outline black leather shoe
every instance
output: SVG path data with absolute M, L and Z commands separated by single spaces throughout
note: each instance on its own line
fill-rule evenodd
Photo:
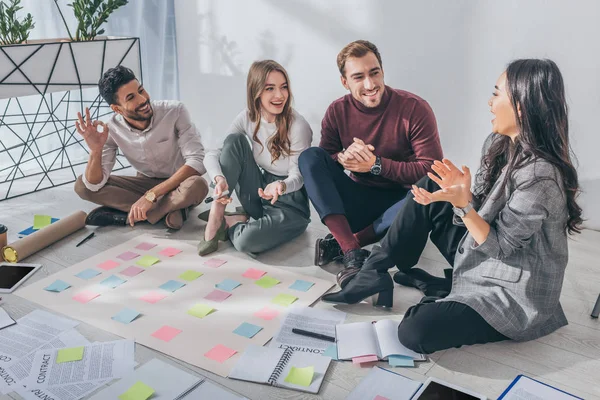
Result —
M 337 259 L 341 259 L 344 255 L 339 244 L 332 234 L 327 234 L 324 238 L 320 238 L 316 240 L 315 248 L 314 265 L 319 266 L 324 266 Z
M 413 268 L 406 272 L 397 271 L 394 275 L 393 280 L 397 283 L 404 286 L 418 288 L 424 295 L 440 298 L 446 297 L 450 292 L 452 283 L 451 276 L 452 269 L 449 273 L 445 270 L 445 278 L 438 277 L 434 276 L 423 270 L 418 268 Z
M 373 306 L 387 307 L 391 308 L 393 305 L 393 281 L 387 272 L 380 272 L 376 270 L 362 270 L 339 292 L 326 294 L 321 297 L 322 301 L 330 303 L 343 304 L 356 304 L 370 297 L 372 298 Z
M 103 206 L 91 211 L 88 215 L 85 221 L 85 225 L 98 226 L 108 226 L 112 225 L 119 226 L 125 226 L 127 223 L 127 213 L 122 211 L 107 207 Z
M 342 261 L 345 268 L 336 275 L 336 280 L 339 286 L 343 289 L 355 276 L 359 272 L 363 265 L 366 259 L 369 257 L 370 253 L 368 250 L 362 249 L 355 249 L 347 252 L 343 257 Z

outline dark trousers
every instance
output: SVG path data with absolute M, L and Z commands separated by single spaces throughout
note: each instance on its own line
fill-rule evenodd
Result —
M 328 215 L 338 214 L 345 215 L 353 232 L 358 232 L 378 220 L 378 230 L 382 233 L 388 228 L 391 218 L 388 214 L 386 218 L 382 218 L 385 211 L 403 199 L 408 191 L 404 188 L 397 188 L 393 189 L 367 186 L 356 182 L 347 175 L 341 165 L 332 159 L 326 151 L 318 147 L 311 147 L 303 152 L 299 158 L 299 168 L 303 177 L 305 186 L 309 197 L 322 221 Z
M 394 266 L 405 272 L 416 266 L 429 237 L 452 267 L 459 242 L 466 232 L 466 227 L 454 225 L 452 205 L 446 202 L 437 202 L 424 206 L 413 201 L 413 195 L 408 193 L 404 206 L 402 206 L 379 247 L 375 247 L 362 268 L 386 271 Z M 401 343 L 411 350 L 426 354 L 449 348 L 479 343 L 494 342 L 509 339 L 492 328 L 477 312 L 465 305 L 455 302 L 435 302 L 435 299 L 425 298 L 420 303 L 410 308 L 406 313 L 398 329 L 398 336 Z M 439 191 L 439 186 L 428 177 L 424 177 L 416 184 L 430 192 Z

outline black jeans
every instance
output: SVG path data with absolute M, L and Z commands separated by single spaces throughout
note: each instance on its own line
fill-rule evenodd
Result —
M 446 202 L 437 202 L 424 206 L 413 201 L 413 195 L 409 192 L 404 206 L 400 210 L 384 238 L 382 239 L 380 248 L 375 247 L 371 255 L 364 264 L 363 269 L 375 269 L 381 271 L 386 271 L 394 266 L 405 272 L 416 265 L 429 238 L 452 267 L 459 242 L 466 232 L 466 227 L 454 225 L 452 205 Z M 458 302 L 435 302 L 435 299 L 425 298 L 420 303 L 410 308 L 406 313 L 398 329 L 399 340 L 406 347 L 417 352 L 427 354 L 449 348 L 479 343 L 494 342 L 509 339 L 492 328 L 474 309 Z M 432 193 L 439 190 L 439 186 L 428 177 L 423 177 L 416 185 Z

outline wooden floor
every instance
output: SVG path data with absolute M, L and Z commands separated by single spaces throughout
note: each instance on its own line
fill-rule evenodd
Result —
M 429 376 L 434 376 L 496 398 L 516 375 L 525 374 L 587 399 L 600 399 L 600 321 L 589 318 L 590 311 L 600 291 L 600 232 L 586 231 L 570 242 L 570 260 L 567 270 L 561 301 L 570 324 L 547 337 L 529 343 L 515 343 L 509 342 L 452 349 L 433 354 L 428 362 L 422 363 L 416 368 L 398 368 L 392 369 L 412 379 L 423 381 Z M 192 212 L 192 217 L 181 231 L 171 233 L 162 225 L 141 224 L 133 228 L 86 228 L 28 258 L 27 262 L 41 263 L 45 267 L 30 279 L 29 284 L 144 232 L 196 244 L 205 224 L 195 216 L 207 207 L 202 205 Z M 343 399 L 370 370 L 345 362 L 333 362 L 319 396 L 223 378 L 136 344 L 136 362 L 143 363 L 155 357 L 196 372 L 251 399 Z M 0 223 L 9 226 L 9 242 L 17 239 L 17 232 L 31 225 L 35 214 L 45 214 L 60 218 L 80 209 L 87 212 L 95 206 L 78 199 L 72 190 L 72 184 L 13 199 L 0 202 Z M 258 257 L 258 261 L 300 273 L 334 281 L 338 266 L 331 265 L 324 269 L 312 266 L 314 241 L 327 233 L 313 210 L 313 221 L 307 231 L 297 239 Z M 418 290 L 396 287 L 393 312 L 378 311 L 366 304 L 335 307 L 348 313 L 347 322 L 370 320 L 374 318 L 391 318 L 402 313 L 421 298 Z M 6 295 L 2 305 L 15 320 L 35 309 L 37 305 L 13 295 Z M 434 247 L 428 246 L 419 264 L 424 269 L 440 274 L 446 263 Z M 116 336 L 82 323 L 77 329 L 91 341 L 114 340 Z M 75 245 L 93 229 L 97 229 L 95 237 L 77 249 Z M 221 244 L 220 252 L 235 253 L 230 244 Z M 14 393 L 5 396 L 0 396 L 0 400 L 22 398 Z M 332 306 L 319 303 L 315 307 L 328 309 Z M 388 363 L 379 363 L 384 368 Z

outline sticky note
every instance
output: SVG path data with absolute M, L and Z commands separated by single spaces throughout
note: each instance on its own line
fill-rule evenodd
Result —
M 379 395 L 378 395 L 372 400 L 391 400 L 386 397 Z
M 167 325 L 165 325 L 151 335 L 152 336 L 157 338 L 166 342 L 170 341 L 180 333 L 183 331 Z
M 254 279 L 258 279 L 267 273 L 264 271 L 253 268 L 248 268 L 242 276 L 247 278 Z
M 155 392 L 153 388 L 140 381 L 138 381 L 133 385 L 125 392 L 118 396 L 118 400 L 146 400 L 150 398 Z
M 58 350 L 57 354 L 56 363 L 62 363 L 67 362 L 78 361 L 82 360 L 84 351 L 84 346 L 68 348 Z
M 221 363 L 225 361 L 235 354 L 237 351 L 229 348 L 220 344 L 219 344 L 203 355 L 206 357 Z
M 19 236 L 27 236 L 37 231 L 33 226 L 31 226 L 27 228 L 18 233 Z M 54 218 L 52 218 L 50 223 L 54 223 L 58 221 L 60 219 Z
M 41 229 L 51 224 L 53 219 L 49 216 L 45 215 L 34 215 L 34 219 L 33 228 L 35 230 Z
M 187 312 L 190 315 L 200 318 L 204 318 L 215 310 L 213 307 L 198 303 L 200 304 L 196 304 L 190 308 Z
M 388 358 L 389 365 L 393 367 L 415 367 L 414 360 L 412 357 L 398 355 L 389 355 Z
M 186 285 L 184 283 L 173 280 L 169 280 L 169 281 L 159 286 L 159 288 L 170 292 L 174 292 L 179 289 Z
M 315 283 L 302 280 L 297 280 L 288 288 L 295 290 L 306 292 L 314 285 L 314 284 Z
M 136 264 L 146 268 L 151 266 L 159 262 L 160 260 L 159 258 L 152 256 L 148 255 L 144 255 L 137 260 Z
M 82 279 L 88 280 L 100 274 L 101 273 L 97 271 L 92 269 L 87 269 L 83 271 L 82 271 L 75 275 L 76 276 Z
M 231 293 L 215 289 L 210 293 L 206 296 L 204 297 L 205 299 L 217 302 L 221 302 L 231 296 Z
M 279 313 L 279 311 L 268 307 L 263 307 L 262 309 L 254 313 L 253 315 L 259 318 L 266 320 L 271 320 L 276 317 Z
M 99 296 L 101 294 L 90 291 L 85 290 L 87 291 L 78 292 L 73 298 L 73 300 L 75 300 L 81 303 L 86 303 Z
M 235 334 L 249 338 L 250 338 L 254 337 L 257 333 L 263 329 L 262 327 L 249 323 L 244 322 L 233 331 Z
M 142 300 L 153 304 L 165 298 L 166 296 L 167 295 L 159 292 L 150 292 L 139 298 Z
M 242 284 L 232 279 L 224 279 L 223 281 L 215 285 L 216 288 L 227 291 L 231 291 Z
M 204 274 L 201 272 L 191 270 L 187 270 L 178 277 L 181 279 L 187 281 L 192 281 L 198 278 Z
M 216 258 L 212 258 L 208 260 L 203 264 L 209 267 L 217 268 L 226 263 L 228 261 Z
M 99 268 L 107 271 L 112 269 L 118 267 L 120 264 L 114 261 L 110 260 L 108 261 L 107 261 L 98 265 L 97 267 Z
M 255 281 L 255 284 L 264 288 L 270 288 L 280 283 L 280 281 L 276 279 L 269 276 L 263 276 L 263 277 Z
M 290 305 L 295 302 L 298 298 L 292 295 L 286 294 L 280 294 L 273 298 L 271 302 L 275 304 L 281 305 L 286 307 Z
M 55 282 L 45 288 L 44 289 L 44 290 L 54 292 L 61 292 L 65 290 L 71 286 L 70 284 L 61 280 L 56 280 Z
M 139 254 L 133 252 L 127 251 L 127 252 L 120 254 L 117 258 L 127 261 L 131 260 L 139 256 Z
M 356 357 L 352 358 L 353 365 L 354 364 L 360 364 L 372 362 L 376 362 L 379 360 L 378 359 L 377 355 L 366 355 L 364 356 Z
M 140 313 L 132 309 L 126 308 L 124 308 L 110 319 L 120 322 L 124 324 L 128 324 L 130 323 L 137 318 L 140 314 Z
M 305 367 L 303 368 L 299 368 L 292 366 L 288 374 L 285 379 L 285 382 L 305 387 L 309 387 L 311 385 L 314 374 L 314 366 Z
M 144 271 L 144 269 L 140 267 L 132 266 L 131 266 L 120 272 L 120 274 L 131 277 L 135 276 L 140 273 Z
M 333 345 L 328 346 L 326 350 L 321 354 L 324 356 L 326 356 L 331 358 L 334 360 L 338 360 L 338 354 L 337 345 L 335 344 L 331 344 Z
M 138 244 L 135 248 L 140 250 L 144 250 L 146 251 L 156 247 L 156 244 L 145 242 Z
M 163 255 L 168 257 L 172 257 L 182 252 L 181 250 L 171 247 L 169 247 L 159 252 L 160 255 Z
M 107 278 L 100 282 L 101 285 L 107 286 L 111 288 L 115 288 L 122 284 L 126 282 L 127 281 L 115 275 L 111 275 L 111 276 Z

